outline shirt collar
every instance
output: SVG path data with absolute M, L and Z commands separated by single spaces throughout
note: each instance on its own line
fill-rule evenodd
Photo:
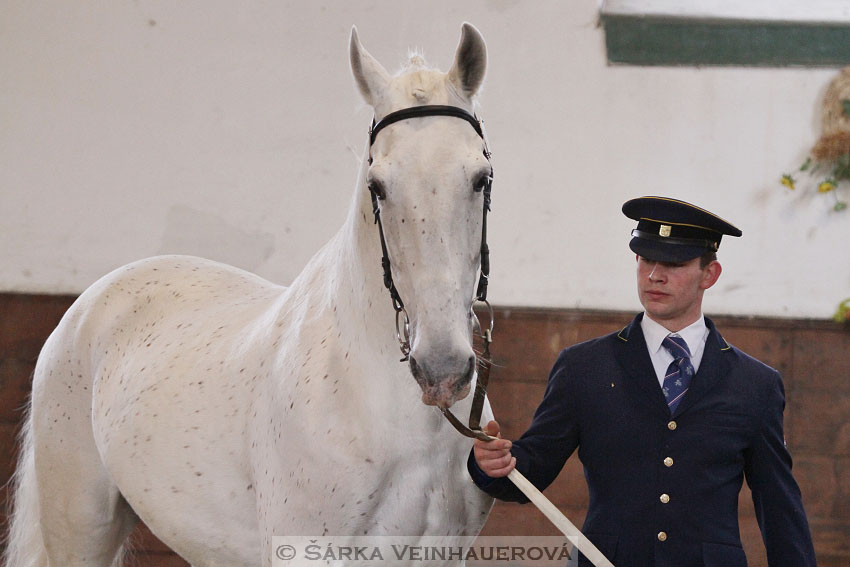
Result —
M 660 324 L 653 320 L 645 313 L 641 321 L 641 328 L 648 348 L 651 353 L 657 353 L 661 347 L 663 341 L 671 332 Z M 689 349 L 692 354 L 696 352 L 695 348 L 706 336 L 707 328 L 703 314 L 701 313 L 699 318 L 693 323 L 687 327 L 675 333 L 683 338 L 688 345 Z

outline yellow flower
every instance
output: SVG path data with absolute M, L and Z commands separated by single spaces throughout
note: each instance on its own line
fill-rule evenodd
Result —
M 828 180 L 821 182 L 818 186 L 818 193 L 827 193 L 835 189 L 835 184 L 832 180 Z
M 781 179 L 781 183 L 785 186 L 791 190 L 795 190 L 795 181 L 790 174 L 784 174 Z

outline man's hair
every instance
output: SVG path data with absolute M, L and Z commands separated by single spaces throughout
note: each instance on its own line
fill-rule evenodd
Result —
M 717 255 L 715 251 L 708 250 L 700 258 L 700 268 L 704 268 L 712 262 L 717 260 Z

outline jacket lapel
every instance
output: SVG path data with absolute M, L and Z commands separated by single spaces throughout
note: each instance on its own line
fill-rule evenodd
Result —
M 646 402 L 653 410 L 669 416 L 669 408 L 659 385 L 640 324 L 644 313 L 639 313 L 632 322 L 617 334 L 616 356 L 619 363 L 629 377 L 630 383 L 634 385 L 637 392 L 645 398 Z
M 699 370 L 693 378 L 688 390 L 676 409 L 674 416 L 686 411 L 690 408 L 716 385 L 718 381 L 729 373 L 731 366 L 726 355 L 731 349 L 729 345 L 716 329 L 712 321 L 706 317 L 705 319 L 709 332 Z

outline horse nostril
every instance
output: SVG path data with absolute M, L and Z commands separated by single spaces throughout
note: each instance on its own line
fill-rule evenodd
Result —
M 421 367 L 413 356 L 410 356 L 409 360 L 409 364 L 411 373 L 416 381 L 422 386 L 427 384 L 428 382 L 426 373 L 424 373 Z
M 468 360 L 467 367 L 466 371 L 464 372 L 463 377 L 460 383 L 464 386 L 470 382 L 474 374 L 475 369 L 476 365 L 477 359 L 475 355 L 471 355 Z
M 472 355 L 467 358 L 466 364 L 461 368 L 457 368 L 452 372 L 444 368 L 439 370 L 435 373 L 430 367 L 424 366 L 418 362 L 414 356 L 409 357 L 409 366 L 411 373 L 416 381 L 423 387 L 434 387 L 442 380 L 450 377 L 454 378 L 453 387 L 457 389 L 461 389 L 470 383 L 475 371 L 476 359 L 475 355 Z

